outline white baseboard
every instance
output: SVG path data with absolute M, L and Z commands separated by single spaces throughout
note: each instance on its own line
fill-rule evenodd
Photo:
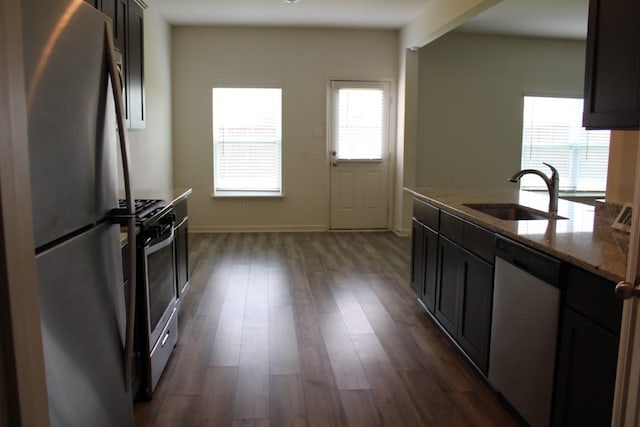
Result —
M 401 229 L 394 226 L 394 227 L 392 231 L 397 235 L 401 237 L 409 237 L 411 234 L 411 229 Z
M 328 227 L 325 225 L 278 225 L 272 226 L 268 225 L 252 226 L 193 226 L 189 223 L 189 233 L 245 233 L 268 232 L 324 232 L 328 231 Z

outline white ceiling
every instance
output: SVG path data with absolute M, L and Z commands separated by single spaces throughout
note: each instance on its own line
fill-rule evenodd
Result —
M 368 28 L 399 29 L 411 22 L 434 0 L 301 0 L 295 4 L 288 4 L 281 0 L 151 0 L 153 6 L 173 24 L 181 25 L 229 25 Z M 461 31 L 581 39 L 585 39 L 588 4 L 588 0 L 504 0 L 458 28 Z

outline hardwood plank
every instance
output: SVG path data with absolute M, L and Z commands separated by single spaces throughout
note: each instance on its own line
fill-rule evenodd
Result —
M 247 288 L 249 270 L 248 266 L 236 264 L 232 270 L 219 321 L 211 356 L 211 366 L 237 366 L 239 362 Z
M 240 418 L 233 420 L 232 427 L 271 427 L 270 418 Z
M 231 425 L 233 421 L 233 412 L 238 373 L 238 367 L 217 367 L 213 368 L 208 368 L 201 379 L 205 384 L 202 394 L 190 417 L 186 417 L 183 422 L 174 425 L 189 425 L 218 426 Z
M 324 314 L 339 313 L 339 309 L 329 287 L 327 275 L 323 272 L 316 272 L 308 274 L 308 281 L 317 313 L 320 315 Z
M 372 427 L 384 425 L 374 403 L 369 390 L 340 390 L 340 397 L 344 411 L 348 427 Z
M 272 425 L 277 426 L 307 426 L 307 420 L 301 375 L 272 375 L 270 379 L 270 420 Z
M 369 382 L 366 376 L 342 318 L 341 314 L 327 314 L 319 316 L 320 326 L 336 382 L 338 390 L 361 389 L 370 389 Z
M 234 418 L 262 418 L 269 417 L 269 356 L 268 329 L 263 327 L 248 327 L 243 330 L 241 353 L 238 370 L 238 377 L 234 405 Z
M 296 374 L 300 373 L 300 367 L 293 311 L 291 306 L 269 306 L 269 358 L 270 374 L 274 375 L 291 374 Z
M 419 371 L 417 372 L 402 372 L 401 375 L 406 387 L 423 419 L 426 425 L 440 426 L 463 427 L 470 425 L 473 421 L 468 419 L 459 409 L 455 400 L 455 395 L 448 393 L 444 390 L 434 381 L 431 373 L 426 371 Z M 477 420 L 483 420 L 484 416 L 480 416 Z
M 364 313 L 360 304 L 353 294 L 350 288 L 350 283 L 345 275 L 335 271 L 330 275 L 328 283 L 329 288 L 338 307 L 341 313 L 348 331 L 350 335 L 359 334 L 372 334 L 373 330 Z
M 305 346 L 300 349 L 304 392 L 308 422 L 310 426 L 326 427 L 341 426 L 346 425 L 346 419 L 341 407 L 340 400 L 328 355 L 324 346 Z
M 258 263 L 250 265 L 250 270 L 249 281 L 247 291 L 243 327 L 267 327 L 269 323 L 269 307 L 266 301 L 268 301 L 269 289 L 267 275 L 270 267 Z
M 193 327 L 185 336 L 180 336 L 177 346 L 171 358 L 176 358 L 176 364 L 175 373 L 171 383 L 171 393 L 175 395 L 198 395 L 203 391 L 205 384 L 202 379 L 203 375 L 208 369 L 211 351 L 217 326 L 217 318 L 206 316 L 196 316 Z
M 413 426 L 422 425 L 423 421 L 401 379 L 395 370 L 391 361 L 384 350 L 378 339 L 373 333 L 369 335 L 357 335 L 352 337 L 356 351 L 362 363 L 363 368 L 371 385 L 371 395 L 385 425 L 400 425 Z
M 189 419 L 196 404 L 197 398 L 196 396 L 169 396 L 165 401 L 162 406 L 159 414 L 154 425 L 158 427 L 172 427 L 178 425 L 185 425 L 185 420 Z
M 387 312 L 382 304 L 363 304 L 362 308 L 374 330 L 376 335 L 397 371 L 411 371 L 425 369 L 419 357 L 419 351 L 411 337 L 406 336 L 404 330 L 401 330 Z
M 307 277 L 299 268 L 293 267 L 289 269 L 293 277 L 294 284 L 292 291 L 293 312 L 297 338 L 299 346 L 316 345 L 324 345 L 321 333 L 313 297 Z

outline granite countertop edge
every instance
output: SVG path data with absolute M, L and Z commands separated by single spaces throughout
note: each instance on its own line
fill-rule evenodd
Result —
M 485 228 L 591 272 L 614 282 L 623 280 L 626 267 L 626 247 L 624 240 L 629 238 L 608 227 L 598 227 L 595 220 L 595 208 L 585 204 L 563 200 L 559 201 L 559 214 L 569 219 L 512 221 L 502 220 L 466 206 L 467 203 L 516 203 L 543 211 L 548 209 L 548 195 L 519 190 L 503 191 L 487 191 L 463 189 L 450 189 L 434 187 L 404 187 L 405 191 L 439 208 Z

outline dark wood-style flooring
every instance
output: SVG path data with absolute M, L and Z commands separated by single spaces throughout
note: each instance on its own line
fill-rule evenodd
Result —
M 480 377 L 418 307 L 409 286 L 410 242 L 391 233 L 296 233 L 190 234 L 191 289 L 184 299 L 179 319 L 179 342 L 151 401 L 135 403 L 136 426 L 465 426 L 510 426 L 516 424 Z

